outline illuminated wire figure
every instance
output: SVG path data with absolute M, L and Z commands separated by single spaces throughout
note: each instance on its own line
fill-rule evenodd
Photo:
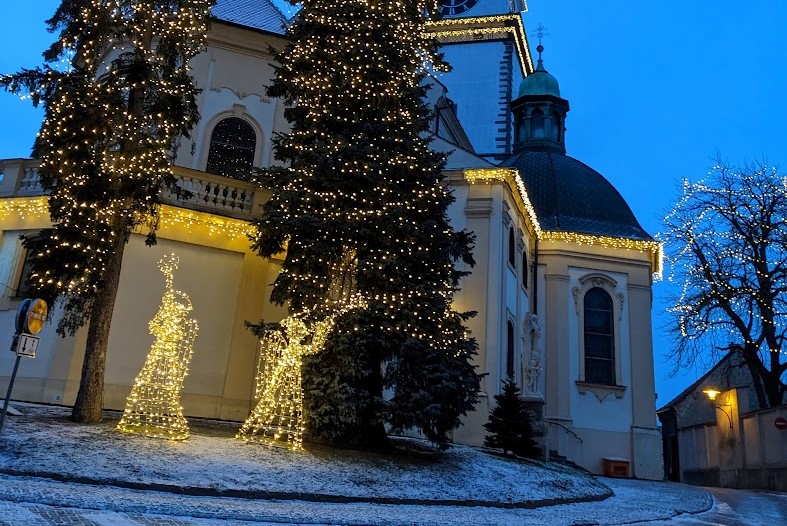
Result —
M 303 424 L 303 402 L 301 369 L 303 356 L 318 353 L 323 347 L 335 324 L 335 314 L 315 324 L 314 330 L 310 331 L 304 321 L 293 315 L 279 322 L 284 331 L 268 331 L 262 339 L 255 397 L 259 399 L 257 405 L 239 431 L 237 438 L 247 441 L 254 441 L 271 444 L 283 443 L 293 449 L 302 448 Z M 311 343 L 303 343 L 311 333 Z
M 159 259 L 158 265 L 165 278 L 166 288 L 159 309 L 149 324 L 149 331 L 156 338 L 141 371 L 135 380 L 123 417 L 117 427 L 120 431 L 148 436 L 182 440 L 188 438 L 189 430 L 180 402 L 180 394 L 193 352 L 193 344 L 198 332 L 197 320 L 189 317 L 193 305 L 185 293 L 173 289 L 173 273 L 178 268 L 179 258 L 172 254 Z

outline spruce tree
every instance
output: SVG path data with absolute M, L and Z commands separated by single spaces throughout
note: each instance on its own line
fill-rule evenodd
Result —
M 463 325 L 466 315 L 451 310 L 451 297 L 463 273 L 454 268 L 458 259 L 472 266 L 471 235 L 451 229 L 445 212 L 453 199 L 441 183 L 444 156 L 430 150 L 427 135 L 430 112 L 424 103 L 426 63 L 442 66 L 433 41 L 424 34 L 427 13 L 436 11 L 439 1 L 314 0 L 301 2 L 302 10 L 287 32 L 291 43 L 276 57 L 281 64 L 268 94 L 283 99 L 289 106 L 285 113 L 292 126 L 291 132 L 274 138 L 275 156 L 289 167 L 264 171 L 260 182 L 273 192 L 257 225 L 259 233 L 253 245 L 263 258 L 287 251 L 272 293 L 272 300 L 297 312 L 318 312 L 350 297 L 362 297 L 366 306 L 342 315 L 322 352 L 305 360 L 303 375 L 307 433 L 311 438 L 349 446 L 374 447 L 386 444 L 385 423 L 395 431 L 414 427 L 443 447 L 450 431 L 459 425 L 459 418 L 475 405 L 480 380 L 471 362 L 477 348 Z
M 533 430 L 529 415 L 525 408 L 524 401 L 520 395 L 520 389 L 511 377 L 504 381 L 502 393 L 494 396 L 497 405 L 491 412 L 488 423 L 484 424 L 485 429 L 490 433 L 484 438 L 484 446 L 502 449 L 504 453 L 510 451 L 516 455 L 528 458 L 538 458 L 542 452 L 533 438 Z
M 159 206 L 159 194 L 164 184 L 176 188 L 170 165 L 179 138 L 187 135 L 197 120 L 196 91 L 188 69 L 188 61 L 204 48 L 211 0 L 64 0 L 48 23 L 49 32 L 58 33 L 58 40 L 44 52 L 45 65 L 0 78 L 0 85 L 13 93 L 30 94 L 35 105 L 42 104 L 46 114 L 32 154 L 42 160 L 39 170 L 42 186 L 50 193 L 49 207 L 53 228 L 23 242 L 34 255 L 31 286 L 50 302 L 59 301 L 63 308 L 57 331 L 64 336 L 89 323 L 81 380 L 72 418 L 83 423 L 101 420 L 107 342 L 125 245 L 135 227 L 147 228 L 149 243 L 154 243 Z

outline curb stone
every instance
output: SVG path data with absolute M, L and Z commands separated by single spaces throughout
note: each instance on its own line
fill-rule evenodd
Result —
M 354 503 L 393 505 L 439 506 L 464 507 L 483 507 L 507 509 L 532 509 L 556 505 L 603 501 L 614 495 L 610 488 L 603 494 L 560 499 L 545 499 L 516 502 L 502 502 L 475 500 L 437 499 L 407 499 L 387 497 L 357 497 L 327 494 L 310 493 L 250 491 L 231 489 L 220 490 L 213 488 L 190 486 L 178 486 L 169 484 L 133 482 L 115 479 L 94 479 L 87 477 L 79 477 L 47 472 L 29 472 L 5 468 L 0 468 L 0 474 L 16 477 L 27 477 L 51 480 L 59 482 L 98 486 L 105 486 L 142 491 L 152 491 L 187 496 L 203 497 L 232 498 L 248 500 L 293 500 L 309 502 L 345 504 Z M 6 500 L 1 494 L 0 499 Z

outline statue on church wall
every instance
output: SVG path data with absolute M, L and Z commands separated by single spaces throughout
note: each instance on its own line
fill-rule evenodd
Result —
M 525 394 L 534 395 L 541 395 L 539 384 L 542 367 L 542 360 L 540 351 L 538 345 L 541 339 L 542 329 L 540 317 L 531 313 L 527 313 L 523 321 L 523 332 L 530 340 L 530 355 L 525 364 L 525 377 L 524 388 Z

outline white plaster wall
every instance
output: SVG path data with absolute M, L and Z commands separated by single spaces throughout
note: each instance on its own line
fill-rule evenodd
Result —
M 114 313 L 107 356 L 106 383 L 130 386 L 141 369 L 154 338 L 148 331 L 148 324 L 159 307 L 164 290 L 164 277 L 156 264 L 163 255 L 174 253 L 180 258 L 180 266 L 174 275 L 174 289 L 184 291 L 191 299 L 193 306 L 192 316 L 199 322 L 199 332 L 194 345 L 194 354 L 184 388 L 185 393 L 222 396 L 240 283 L 243 254 L 163 239 L 155 247 L 145 247 L 143 236 L 133 235 L 126 249 L 120 285 Z
M 580 284 L 579 279 L 588 274 L 600 272 L 595 269 L 569 267 L 569 285 L 567 289 L 569 309 L 567 314 L 569 331 L 570 374 L 571 384 L 570 395 L 571 413 L 575 427 L 609 431 L 629 432 L 633 421 L 632 415 L 633 407 L 631 397 L 631 389 L 627 388 L 622 398 L 618 399 L 614 394 L 610 394 L 601 401 L 591 392 L 581 394 L 574 384 L 580 377 L 579 328 L 579 319 L 571 289 Z M 627 294 L 628 278 L 626 274 L 613 272 L 602 272 L 617 282 L 616 291 L 624 295 L 622 314 L 619 324 L 620 333 L 616 338 L 616 345 L 620 345 L 620 363 L 615 366 L 620 371 L 622 384 L 627 387 L 631 385 L 630 329 L 630 318 L 628 308 Z

